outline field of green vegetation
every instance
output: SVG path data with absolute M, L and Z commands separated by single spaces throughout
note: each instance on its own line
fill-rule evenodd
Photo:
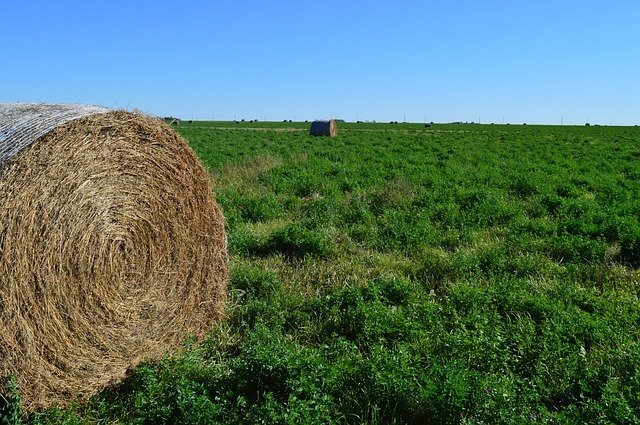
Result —
M 229 316 L 202 343 L 186 342 L 184 354 L 138 367 L 124 383 L 93 398 L 87 406 L 47 412 L 27 418 L 36 423 L 164 423 L 639 423 L 640 414 L 640 127 L 481 125 L 340 124 L 338 138 L 312 138 L 305 123 L 184 123 L 176 127 L 210 170 L 217 198 L 227 217 L 231 268 Z M 20 417 L 14 400 L 6 402 L 0 415 L 8 419 Z

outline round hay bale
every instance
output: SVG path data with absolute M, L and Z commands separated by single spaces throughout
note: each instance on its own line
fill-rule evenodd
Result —
M 315 136 L 320 136 L 337 137 L 337 125 L 336 120 L 331 119 L 327 121 L 317 120 L 312 122 L 310 129 L 310 135 Z
M 209 176 L 185 141 L 161 121 L 135 113 L 79 106 L 0 104 L 0 377 L 16 376 L 24 409 L 31 411 L 82 400 L 126 377 L 127 370 L 145 360 L 155 359 L 178 347 L 187 336 L 202 337 L 222 314 L 225 301 L 228 261 L 223 215 L 213 196 Z M 0 384 L 0 394 L 8 391 Z

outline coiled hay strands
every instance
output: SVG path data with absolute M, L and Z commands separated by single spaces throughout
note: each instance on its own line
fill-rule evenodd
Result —
M 26 411 L 66 405 L 75 400 L 85 400 L 96 392 L 123 379 L 129 369 L 146 360 L 157 358 L 177 348 L 187 336 L 202 337 L 222 313 L 225 301 L 228 262 L 223 214 L 215 201 L 208 174 L 184 140 L 161 121 L 140 114 L 79 105 L 0 104 L 0 378 L 15 375 Z M 8 391 L 0 384 L 0 393 Z

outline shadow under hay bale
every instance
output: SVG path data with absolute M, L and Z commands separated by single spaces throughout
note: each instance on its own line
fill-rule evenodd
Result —
M 317 120 L 312 122 L 310 130 L 310 134 L 313 136 L 320 136 L 337 137 L 337 125 L 335 120 L 323 121 Z
M 126 371 L 142 361 L 161 357 L 168 350 L 175 349 L 188 335 L 202 337 L 223 312 L 228 271 L 224 217 L 213 196 L 208 175 L 184 140 L 161 121 L 135 113 L 100 109 L 79 112 L 77 105 L 69 107 L 70 115 L 60 119 L 60 105 L 0 104 L 0 376 L 16 375 L 24 409 L 30 411 L 68 404 L 76 399 L 84 399 L 125 377 Z M 24 126 L 25 117 L 30 117 L 30 125 Z

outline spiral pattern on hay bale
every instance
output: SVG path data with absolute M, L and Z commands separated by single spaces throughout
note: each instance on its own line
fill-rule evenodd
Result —
M 25 410 L 35 410 L 85 399 L 99 390 L 124 378 L 129 369 L 142 361 L 157 358 L 176 348 L 188 336 L 202 337 L 223 312 L 228 270 L 224 217 L 214 198 L 208 175 L 184 140 L 161 121 L 136 113 L 67 107 L 67 116 L 56 115 L 61 105 L 29 105 L 41 111 L 41 117 L 58 116 L 33 123 L 34 111 L 15 114 L 18 105 L 8 105 L 0 117 L 0 151 L 5 152 L 4 160 L 0 156 L 0 376 L 15 375 Z M 23 132 L 28 121 L 32 131 Z M 16 117 L 30 116 L 21 123 Z

